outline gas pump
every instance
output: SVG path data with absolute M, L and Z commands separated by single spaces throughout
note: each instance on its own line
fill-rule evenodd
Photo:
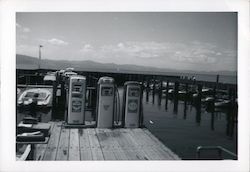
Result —
M 67 123 L 70 124 L 84 124 L 85 118 L 85 108 L 86 82 L 86 77 L 78 75 L 73 75 L 69 77 L 69 81 L 68 98 L 68 108 Z
M 114 114 L 115 94 L 115 90 L 114 79 L 110 77 L 102 77 L 98 80 L 97 93 L 97 110 L 96 108 L 97 114 L 97 128 L 112 128 L 113 126 Z
M 127 128 L 136 128 L 141 126 L 142 117 L 141 108 L 142 107 L 141 102 L 142 95 L 141 90 L 142 90 L 141 85 L 139 82 L 133 81 L 127 81 L 129 82 L 125 82 L 124 86 L 123 101 L 123 122 L 123 126 Z

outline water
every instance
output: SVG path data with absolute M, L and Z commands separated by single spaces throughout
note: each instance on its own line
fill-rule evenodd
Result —
M 181 76 L 187 76 L 188 78 L 192 78 L 190 77 L 195 76 L 195 79 L 199 81 L 203 81 L 216 82 L 217 75 L 201 74 L 184 74 Z M 220 75 L 219 78 L 219 82 L 222 83 L 233 84 L 237 84 L 237 76 L 227 75 Z
M 183 159 L 196 159 L 196 148 L 199 146 L 221 146 L 235 153 L 237 152 L 237 126 L 234 127 L 234 132 L 232 137 L 227 136 L 227 127 L 228 123 L 227 114 L 224 112 L 216 112 L 214 116 L 210 113 L 206 112 L 202 107 L 200 117 L 197 113 L 196 108 L 189 104 L 184 108 L 184 101 L 178 101 L 178 105 L 177 112 L 174 108 L 174 103 L 168 99 L 168 109 L 165 108 L 165 99 L 166 98 L 162 99 L 161 105 L 158 105 L 158 99 L 156 95 L 155 100 L 155 104 L 152 103 L 152 95 L 149 96 L 149 100 L 150 101 L 146 102 L 146 94 L 144 93 L 143 101 L 144 117 L 144 122 L 145 126 L 167 146 L 178 155 Z M 218 158 L 217 152 L 210 152 L 210 154 L 204 152 L 201 157 L 204 155 L 210 159 Z M 232 159 L 233 157 L 223 154 L 224 158 Z M 184 114 L 184 109 L 187 111 Z

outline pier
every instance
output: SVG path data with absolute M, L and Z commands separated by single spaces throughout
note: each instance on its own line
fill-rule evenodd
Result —
M 62 160 L 77 161 L 90 160 L 176 160 L 180 159 L 180 158 L 156 138 L 150 131 L 145 128 L 125 129 L 127 128 L 109 129 L 87 128 L 66 128 L 62 125 L 62 121 L 54 122 L 51 121 L 51 133 L 50 138 L 47 144 L 39 144 L 35 145 L 34 154 L 34 160 L 50 161 L 53 160 L 59 161 Z

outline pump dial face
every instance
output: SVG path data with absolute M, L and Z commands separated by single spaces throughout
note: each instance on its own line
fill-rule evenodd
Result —
M 138 108 L 138 100 L 128 100 L 128 112 L 131 113 L 136 113 Z
M 81 112 L 82 101 L 78 100 L 73 100 L 72 103 L 72 112 Z

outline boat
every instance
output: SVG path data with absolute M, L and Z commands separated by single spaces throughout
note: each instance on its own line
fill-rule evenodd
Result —
M 38 88 L 34 88 L 32 89 L 28 89 L 23 92 L 18 99 L 18 106 L 26 106 L 30 105 L 33 101 L 35 93 L 36 94 L 38 94 L 37 101 L 37 105 L 41 107 L 44 106 L 50 106 L 52 96 L 51 92 L 47 89 Z
M 28 159 L 30 154 L 31 154 L 31 145 L 29 144 L 17 144 L 16 149 L 16 161 L 24 161 Z
M 230 100 L 222 99 L 216 99 L 215 103 L 214 101 L 214 106 L 217 108 L 223 108 L 228 106 L 230 102 Z
M 19 95 L 21 91 L 21 89 L 19 88 L 17 88 L 17 95 Z

